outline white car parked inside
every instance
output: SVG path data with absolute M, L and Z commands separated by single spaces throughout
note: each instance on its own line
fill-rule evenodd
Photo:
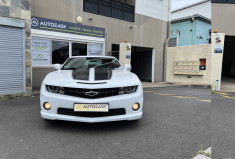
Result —
M 126 120 L 137 120 L 141 118 L 143 113 L 142 109 L 143 107 L 143 90 L 142 85 L 138 77 L 133 73 L 129 72 L 131 65 L 126 65 L 124 69 L 116 58 L 112 57 L 104 56 L 90 57 L 92 56 L 81 56 L 79 57 L 73 57 L 68 59 L 60 69 L 60 64 L 55 64 L 54 67 L 58 70 L 48 74 L 43 81 L 41 86 L 40 95 L 41 117 L 50 120 L 62 120 L 93 123 L 96 122 L 102 122 Z

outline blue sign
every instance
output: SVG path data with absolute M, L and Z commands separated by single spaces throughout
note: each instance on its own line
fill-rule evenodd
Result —
M 49 31 L 54 31 L 58 32 L 74 34 L 88 36 L 96 37 L 101 38 L 105 38 L 105 29 L 103 28 L 96 27 L 79 24 L 60 21 L 44 18 L 32 16 L 31 21 L 32 29 L 37 29 Z
M 223 45 L 215 45 L 214 49 L 214 53 L 218 53 L 222 54 L 223 52 Z

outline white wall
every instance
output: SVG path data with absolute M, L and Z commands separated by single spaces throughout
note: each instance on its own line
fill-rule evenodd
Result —
M 170 7 L 171 0 L 136 0 L 136 13 L 139 14 L 147 16 L 158 19 L 166 21 L 169 21 Z
M 211 45 L 207 44 L 208 45 L 194 45 L 188 46 L 172 47 L 168 47 L 167 50 L 167 56 L 166 81 L 169 82 L 177 82 L 187 84 L 198 84 L 211 85 L 211 74 L 212 70 L 211 65 L 212 61 L 211 52 Z M 182 73 L 182 74 L 175 73 L 175 62 L 182 61 L 194 61 L 198 63 L 199 65 L 199 59 L 206 59 L 206 70 L 202 70 L 202 72 L 197 74 L 191 73 L 195 71 L 195 68 L 191 68 L 194 64 L 187 65 L 183 64 L 183 72 L 187 72 L 190 74 L 186 74 Z M 196 70 L 198 70 L 200 66 L 196 66 Z M 188 76 L 192 76 L 189 79 Z
M 215 44 L 216 45 L 220 45 L 224 46 L 225 36 L 225 34 L 223 33 L 212 33 L 211 38 L 212 61 L 212 90 L 215 90 L 216 88 L 216 81 L 218 81 L 218 91 L 220 91 L 221 87 L 221 81 L 222 67 L 223 57 L 223 53 L 214 53 Z M 217 38 L 219 37 L 221 41 L 220 42 L 216 42 L 216 38 Z
M 211 19 L 211 1 L 206 1 L 208 2 L 203 3 L 193 6 L 180 10 L 176 11 L 177 12 L 173 11 L 172 10 L 171 19 L 172 20 L 178 19 L 182 18 L 195 15 L 196 14 L 202 15 L 203 16 L 209 19 Z

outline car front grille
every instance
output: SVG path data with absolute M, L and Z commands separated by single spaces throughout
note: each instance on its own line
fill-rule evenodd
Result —
M 124 115 L 126 114 L 126 110 L 123 108 L 113 109 L 109 109 L 109 112 L 76 112 L 72 109 L 62 108 L 58 108 L 57 113 L 57 114 L 64 115 L 74 116 L 81 117 L 88 117 L 92 118 L 93 116 L 93 118 L 98 117 L 106 117 L 111 116 Z
M 99 89 L 88 89 L 74 88 L 64 87 L 64 95 L 74 96 L 77 97 L 93 99 L 100 98 L 109 97 L 119 95 L 119 88 L 115 88 Z

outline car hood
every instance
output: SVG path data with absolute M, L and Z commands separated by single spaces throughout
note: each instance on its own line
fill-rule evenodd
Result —
M 124 70 L 112 70 L 111 78 L 106 80 L 89 80 L 91 79 L 85 80 L 80 80 L 74 79 L 72 70 L 59 70 L 61 71 L 57 71 L 49 73 L 46 77 L 43 82 L 43 84 L 50 85 L 60 86 L 65 87 L 69 87 L 86 88 L 90 88 L 107 87 L 105 88 L 112 87 L 117 87 L 124 86 L 139 85 L 140 83 L 140 81 L 136 75 L 130 72 L 128 72 Z

